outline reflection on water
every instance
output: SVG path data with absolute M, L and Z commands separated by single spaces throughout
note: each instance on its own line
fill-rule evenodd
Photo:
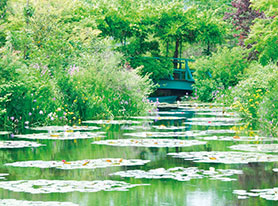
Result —
M 73 138 L 61 141 L 58 136 L 52 139 L 33 139 L 31 141 L 47 145 L 40 147 L 9 149 L 0 149 L 0 173 L 7 174 L 1 181 L 36 180 L 40 179 L 51 180 L 71 180 L 89 183 L 98 180 L 108 180 L 125 182 L 129 184 L 147 184 L 143 186 L 131 188 L 126 191 L 108 191 L 90 192 L 86 191 L 80 192 L 76 191 L 64 193 L 58 191 L 51 193 L 32 194 L 20 191 L 12 191 L 5 189 L 0 189 L 0 199 L 11 199 L 31 201 L 39 201 L 70 202 L 80 205 L 88 206 L 93 205 L 124 206 L 159 205 L 180 206 L 185 205 L 189 206 L 244 205 L 274 205 L 276 202 L 257 197 L 250 197 L 246 199 L 238 199 L 237 195 L 232 192 L 236 190 L 245 190 L 273 188 L 277 186 L 278 174 L 272 170 L 278 167 L 277 162 L 266 162 L 242 164 L 228 164 L 220 163 L 196 162 L 182 158 L 175 158 L 166 154 L 171 153 L 208 151 L 231 151 L 230 146 L 247 143 L 258 143 L 245 138 L 247 142 L 237 141 L 241 136 L 235 136 L 234 131 L 230 130 L 232 124 L 222 124 L 212 124 L 216 118 L 237 118 L 234 113 L 221 110 L 210 105 L 182 105 L 176 104 L 172 105 L 165 105 L 155 117 L 132 119 L 128 121 L 88 121 L 85 126 L 96 126 L 101 128 L 96 132 L 106 132 L 100 134 L 105 137 L 78 139 Z M 195 167 L 200 171 L 208 171 L 241 170 L 243 174 L 228 176 L 236 181 L 224 181 L 207 177 L 197 178 L 182 182 L 169 178 L 144 178 L 128 176 L 109 175 L 118 172 L 126 172 L 130 170 L 149 171 L 159 168 L 169 169 L 179 167 L 186 168 Z M 153 144 L 157 147 L 117 146 L 94 144 L 92 142 L 104 140 L 133 139 L 157 139 L 155 136 L 136 137 L 134 134 L 146 133 L 146 129 L 150 134 L 162 134 L 160 136 L 167 136 L 167 139 L 188 141 L 195 140 L 204 141 L 207 143 L 186 147 L 177 146 L 173 147 L 158 147 L 155 140 Z M 102 158 L 124 160 L 132 159 L 151 160 L 143 165 L 123 166 L 89 169 L 83 169 L 82 164 L 89 160 Z M 54 161 L 59 164 L 82 160 L 81 169 L 63 170 L 58 168 L 22 167 L 14 167 L 6 164 L 23 161 L 36 161 L 34 160 L 49 161 Z M 1 140 L 15 141 L 20 139 L 11 138 L 8 134 L 0 134 Z M 39 132 L 30 130 L 25 132 L 30 134 Z M 275 143 L 275 138 L 270 141 L 263 144 Z M 35 185 L 34 189 L 42 189 L 40 185 Z M 265 158 L 262 152 L 262 157 L 258 156 L 257 158 Z M 193 133 L 200 134 L 197 138 Z M 184 122 L 199 122 L 199 124 Z M 174 135 L 180 133 L 189 135 Z M 91 132 L 86 130 L 79 133 Z M 203 119 L 191 119 L 187 118 L 203 118 Z M 206 124 L 202 122 L 205 118 Z M 62 132 L 73 132 L 66 130 Z M 60 136 L 65 137 L 65 133 Z M 129 133 L 131 135 L 123 135 Z

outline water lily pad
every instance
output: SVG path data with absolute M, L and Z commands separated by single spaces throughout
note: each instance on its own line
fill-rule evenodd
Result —
M 105 180 L 101 181 L 95 180 L 97 181 L 85 181 L 63 180 L 52 180 L 41 179 L 37 180 L 26 180 L 10 181 L 0 182 L 0 188 L 16 192 L 23 192 L 35 194 L 48 193 L 56 193 L 79 192 L 88 192 L 111 191 L 128 191 L 128 189 L 138 186 L 143 186 L 149 184 L 130 184 L 125 182 L 119 181 Z
M 167 139 L 119 139 L 117 140 L 104 140 L 92 142 L 92 144 L 97 144 L 115 146 L 126 146 L 145 147 L 187 147 L 197 145 L 203 145 L 207 143 L 203 141 L 193 140 L 187 140 Z
M 194 107 L 179 106 L 178 108 L 183 110 L 184 111 L 198 111 L 213 112 L 224 112 L 224 113 L 229 111 L 230 110 L 232 109 L 228 107 L 204 107 L 200 106 Z
M 193 136 L 202 136 L 214 134 L 235 134 L 236 132 L 235 130 L 227 129 L 222 129 L 217 130 L 191 130 L 195 135 Z
M 79 205 L 69 202 L 65 202 L 47 201 L 28 201 L 24 200 L 8 199 L 1 199 L 0 201 L 0 205 L 3 206 L 77 206 Z
M 233 152 L 211 151 L 213 152 L 200 151 L 202 152 L 187 152 L 173 153 L 169 153 L 166 155 L 170 155 L 176 158 L 183 158 L 186 160 L 191 160 L 195 162 L 214 163 L 235 164 L 246 164 L 252 162 L 274 162 L 278 161 L 278 155 L 271 155 L 259 153 L 254 153 L 234 152 Z
M 66 132 L 59 132 L 55 133 L 44 133 L 30 134 L 20 135 L 16 135 L 14 136 L 18 138 L 31 139 L 46 139 L 63 140 L 82 139 L 86 139 L 98 137 L 103 137 L 103 134 L 105 134 L 105 132 Z
M 215 116 L 220 117 L 218 116 L 223 117 L 229 117 L 240 116 L 236 113 L 232 112 L 194 112 L 194 115 L 207 116 Z
M 220 122 L 213 122 L 209 121 L 207 122 L 185 122 L 182 124 L 189 125 L 205 126 L 233 126 L 242 125 L 242 123 L 227 122 L 223 122 L 219 121 Z
M 45 145 L 37 143 L 38 142 L 22 141 L 0 141 L 0 148 L 4 149 L 7 148 L 19 148 L 30 147 L 34 147 L 45 146 Z
M 239 199 L 243 199 L 240 197 L 256 197 L 258 196 L 264 199 L 269 200 L 278 201 L 278 188 L 274 187 L 276 188 L 262 189 L 251 189 L 249 192 L 245 190 L 234 190 L 233 193 L 237 195 Z
M 162 115 L 160 114 L 167 115 L 174 115 L 177 114 L 175 115 L 179 114 L 178 115 L 182 114 L 180 115 L 186 114 L 189 112 L 181 111 L 160 111 L 156 113 L 159 115 Z
M 158 125 L 153 125 L 153 128 L 160 130 L 180 130 L 188 128 L 185 126 L 172 126 Z
M 4 165 L 8 166 L 21 167 L 31 167 L 44 168 L 48 168 L 67 169 L 65 170 L 74 169 L 90 169 L 103 168 L 117 166 L 130 166 L 143 165 L 149 162 L 150 162 L 150 160 L 146 160 L 134 159 L 129 160 L 118 158 L 105 158 L 103 159 L 90 159 L 86 160 L 70 161 L 44 161 L 40 160 L 30 161 L 23 161 L 11 163 L 7 163 Z
M 69 126 L 65 125 L 67 126 L 46 126 L 31 128 L 29 128 L 33 130 L 46 131 L 59 131 L 72 132 L 77 130 L 81 131 L 82 130 L 95 130 L 100 129 L 100 127 L 92 126 Z
M 152 128 L 148 125 L 144 125 L 132 126 L 123 125 L 122 127 L 121 125 L 121 130 L 149 130 Z
M 196 137 L 196 138 L 204 140 L 212 140 L 229 141 L 274 141 L 278 139 L 266 137 L 254 136 L 240 136 L 236 135 L 234 136 L 214 136 L 200 137 Z
M 142 117 L 138 116 L 134 116 L 136 117 L 132 117 L 130 118 L 137 119 L 152 120 L 175 120 L 186 119 L 186 117 L 170 116 L 140 116 Z
M 138 124 L 143 123 L 139 121 L 127 120 L 89 120 L 87 121 L 83 121 L 82 123 L 98 124 Z
M 4 177 L 9 175 L 10 174 L 6 173 L 0 173 L 0 179 L 7 179 Z
M 171 137 L 173 136 L 178 137 L 182 137 L 193 136 L 193 133 L 190 131 L 186 131 L 184 132 L 146 132 L 130 133 L 124 133 L 125 136 L 140 137 Z
M 237 150 L 245 151 L 256 152 L 273 152 L 277 153 L 278 151 L 278 144 L 240 144 L 238 145 L 234 145 L 229 147 L 230 149 Z
M 201 118 L 193 117 L 195 118 L 190 118 L 186 119 L 189 121 L 200 122 L 237 122 L 242 120 L 242 118 L 234 118 L 228 117 L 230 118 L 226 117 L 199 117 Z
M 140 170 L 135 170 L 121 171 L 111 174 L 112 175 L 117 175 L 123 177 L 145 178 L 150 179 L 174 179 L 180 181 L 188 181 L 192 179 L 202 179 L 200 178 L 208 177 L 215 180 L 228 181 L 233 181 L 237 179 L 231 178 L 228 177 L 237 174 L 242 174 L 244 173 L 240 170 L 226 169 L 221 169 L 215 170 L 215 168 L 211 167 L 210 170 L 203 170 L 199 169 L 196 167 L 190 167 L 186 168 L 180 167 L 176 167 L 165 170 L 167 169 L 162 168 L 154 169 L 148 171 Z
M 124 133 L 125 136 L 140 137 L 192 137 L 203 136 L 211 134 L 216 134 L 235 133 L 235 131 L 231 130 L 202 130 L 204 131 L 196 130 L 193 130 L 189 131 L 183 131 L 177 132 L 179 131 L 169 132 L 142 132 L 128 133 Z M 182 127 L 185 128 L 185 126 Z M 160 127 L 162 127 L 161 125 Z
M 0 135 L 7 135 L 12 133 L 9 131 L 0 131 Z

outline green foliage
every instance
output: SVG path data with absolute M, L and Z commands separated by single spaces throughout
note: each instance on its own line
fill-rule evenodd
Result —
M 130 66 L 134 68 L 141 67 L 140 72 L 141 75 L 144 76 L 149 75 L 152 80 L 156 82 L 160 79 L 166 79 L 173 75 L 173 69 L 174 69 L 172 61 L 166 58 L 160 57 L 162 58 L 157 59 L 149 58 L 143 58 L 137 57 L 139 58 L 134 58 L 130 60 Z
M 111 118 L 115 116 L 125 116 L 143 113 L 151 106 L 144 100 L 151 91 L 151 84 L 147 77 L 140 77 L 137 70 L 128 70 L 122 65 L 123 57 L 119 54 L 110 50 L 111 42 L 98 37 L 99 31 L 91 28 L 92 24 L 88 24 L 90 16 L 84 9 L 88 6 L 80 3 L 65 2 L 60 0 L 51 4 L 47 1 L 38 2 L 31 1 L 34 13 L 28 16 L 28 24 L 16 24 L 21 26 L 8 32 L 6 45 L 2 50 L 0 64 L 0 124 L 8 127 L 21 128 L 30 124 L 72 124 L 81 123 L 81 120 L 97 118 Z M 20 15 L 24 19 L 23 11 Z M 77 15 L 84 15 L 79 19 Z M 71 11 L 82 12 L 78 14 Z M 21 5 L 23 10 L 25 5 Z
M 260 107 L 258 111 L 258 116 L 260 117 L 259 121 L 260 123 L 260 127 L 267 135 L 278 136 L 278 98 L 277 100 L 278 94 L 278 84 L 276 83 L 274 87 L 275 88 L 272 88 L 270 92 L 266 93 L 264 97 L 262 103 L 261 101 Z
M 220 92 L 220 90 L 226 89 L 230 86 L 235 86 L 238 82 L 242 76 L 244 70 L 247 66 L 247 61 L 243 58 L 244 54 L 243 48 L 236 47 L 232 49 L 227 49 L 229 48 L 223 47 L 225 48 L 219 49 L 217 53 L 213 53 L 211 57 L 201 58 L 197 60 L 194 66 L 196 70 L 194 74 L 195 83 L 193 87 L 197 90 L 195 95 L 202 101 L 209 101 L 213 100 L 216 94 Z
M 251 27 L 251 31 L 245 43 L 247 44 L 251 44 L 254 46 L 250 50 L 256 53 L 261 64 L 266 65 L 271 61 L 278 62 L 278 56 L 277 52 L 278 48 L 278 16 L 277 18 L 278 10 L 278 3 L 275 1 L 260 0 L 258 1 L 252 1 L 252 5 L 255 9 L 259 9 L 263 11 L 267 15 L 267 18 L 261 19 L 256 19 L 255 24 Z
M 221 94 L 221 96 L 217 101 L 225 103 L 228 105 L 233 105 L 234 108 L 239 111 L 242 116 L 247 122 L 246 127 L 263 129 L 264 131 L 269 132 L 277 129 L 277 120 L 276 115 L 277 111 L 276 96 L 278 83 L 277 85 L 278 72 L 277 67 L 273 64 L 268 65 L 263 67 L 262 65 L 256 64 L 251 64 L 246 73 L 247 73 L 245 79 L 239 82 L 235 87 L 231 87 Z
M 211 10 L 207 10 L 198 15 L 197 27 L 198 32 L 197 41 L 200 41 L 207 46 L 207 48 L 205 52 L 207 55 L 211 55 L 210 47 L 214 45 L 219 44 L 224 40 L 224 37 L 226 33 L 226 30 L 225 25 L 223 21 L 216 18 Z

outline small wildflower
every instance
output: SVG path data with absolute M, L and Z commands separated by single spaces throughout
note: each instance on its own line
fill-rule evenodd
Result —
M 27 114 L 30 116 L 33 114 L 30 112 Z
M 39 114 L 41 114 L 42 116 L 43 112 L 42 109 L 41 111 L 40 109 Z

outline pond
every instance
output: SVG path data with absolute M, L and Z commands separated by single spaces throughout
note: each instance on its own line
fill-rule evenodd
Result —
M 274 205 L 278 199 L 278 188 L 276 183 L 278 179 L 278 146 L 275 138 L 254 136 L 234 132 L 233 126 L 242 124 L 241 119 L 234 113 L 218 105 L 196 104 L 162 104 L 157 113 L 142 117 L 131 117 L 125 120 L 118 120 L 86 121 L 80 127 L 59 126 L 27 129 L 23 135 L 13 135 L 4 132 L 0 133 L 1 140 L 0 145 L 0 205 L 92 205 L 117 206 L 162 205 L 176 206 L 185 205 L 189 206 L 204 205 L 208 206 L 225 205 Z

